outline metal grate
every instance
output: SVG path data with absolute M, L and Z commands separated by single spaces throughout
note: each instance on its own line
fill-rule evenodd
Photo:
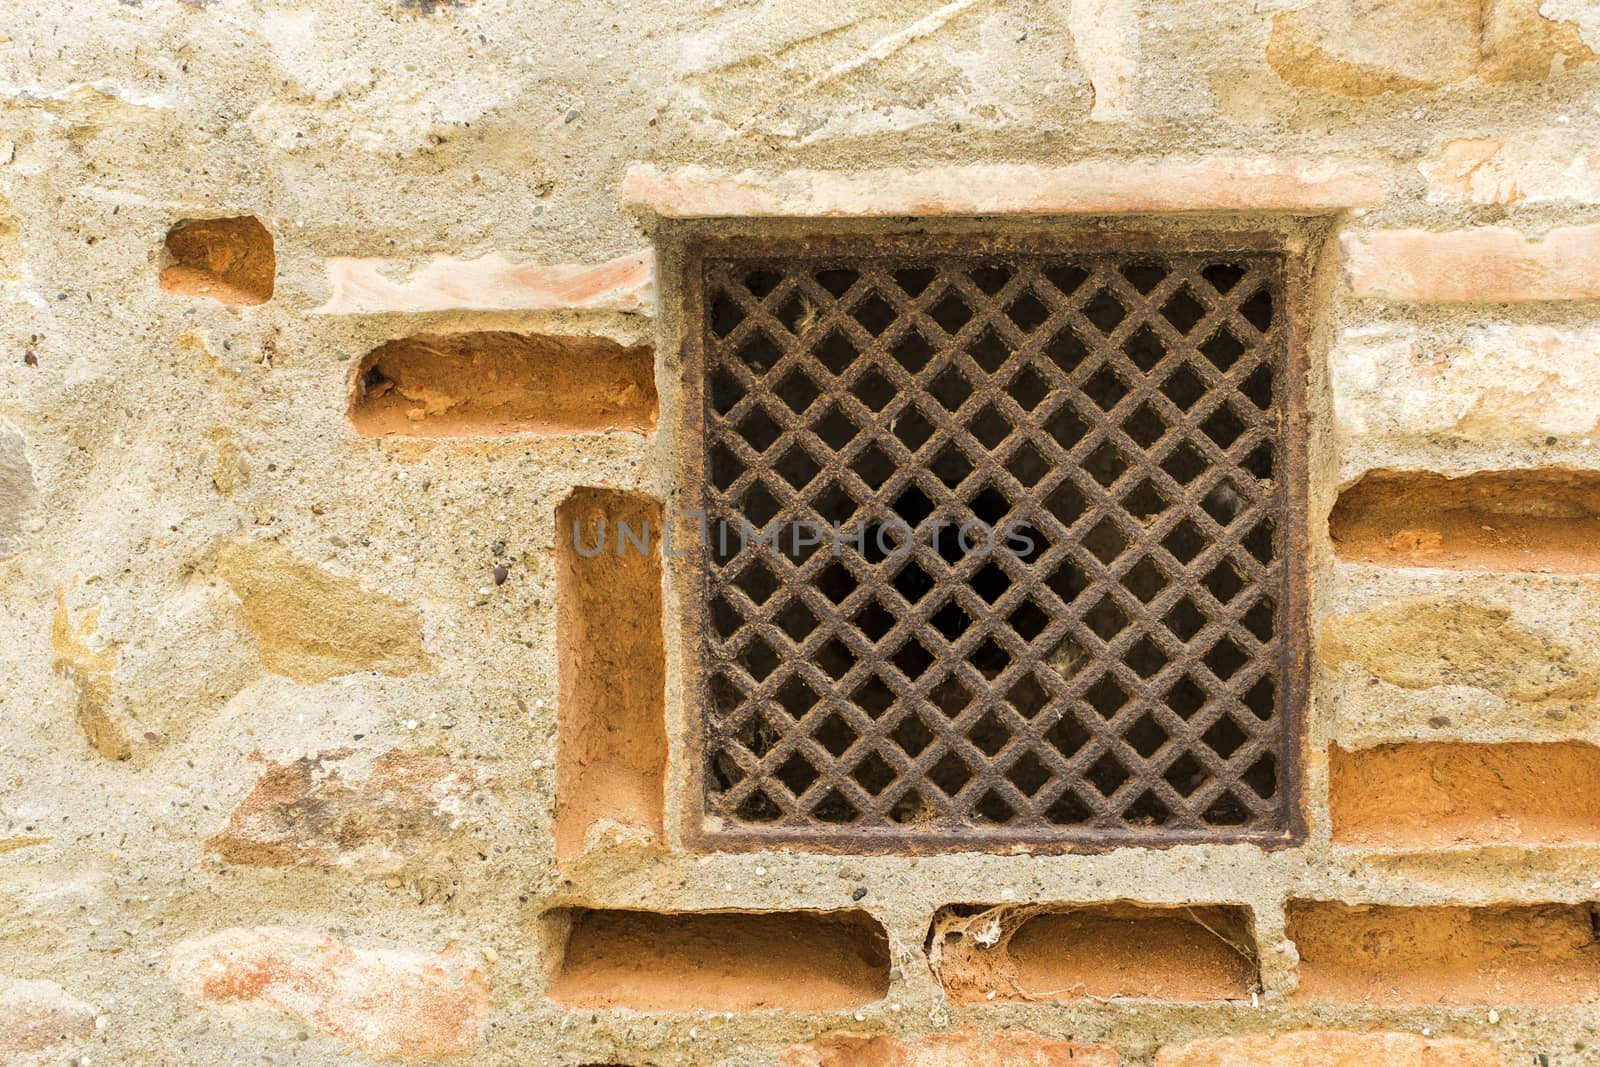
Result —
M 1297 828 L 1299 602 L 1286 564 L 1303 524 L 1289 488 L 1302 454 L 1285 427 L 1298 406 L 1299 375 L 1290 376 L 1284 254 L 1258 243 L 1074 247 L 1026 242 L 847 238 L 708 246 L 690 262 L 690 398 L 689 428 L 705 446 L 689 470 L 702 489 L 709 547 L 695 607 L 705 840 L 714 844 L 797 842 L 843 848 L 1294 839 Z

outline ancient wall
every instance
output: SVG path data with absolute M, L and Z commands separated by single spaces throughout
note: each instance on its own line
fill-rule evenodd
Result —
M 600 3 L 482 0 L 66 0 L 6 7 L 0 33 L 0 1063 L 337 1064 L 419 1060 L 553 1067 L 955 1067 L 968 1064 L 1199 1067 L 1575 1067 L 1600 1061 L 1600 548 L 1600 8 L 1587 0 L 689 0 Z M 1304 273 L 1297 342 L 1307 362 L 1309 700 L 1303 740 L 1303 844 L 857 855 L 800 848 L 708 851 L 689 833 L 698 702 L 684 681 L 694 645 L 674 608 L 694 574 L 683 560 L 588 558 L 563 531 L 575 516 L 645 521 L 680 503 L 684 251 L 707 233 L 1097 233 L 1259 231 L 1282 236 Z

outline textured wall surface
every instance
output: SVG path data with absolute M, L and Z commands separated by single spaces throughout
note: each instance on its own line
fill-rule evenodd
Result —
M 1166 1067 L 1575 1067 L 1600 1061 L 1600 824 L 1590 745 L 1600 744 L 1600 593 L 1592 547 L 1565 523 L 1593 523 L 1587 479 L 1517 472 L 1600 467 L 1600 10 L 1589 0 L 588 0 L 62 0 L 9 4 L 0 20 L 0 1064 L 332 1064 L 439 1058 L 475 1065 L 917 1067 L 1160 1064 Z M 662 706 L 602 694 L 592 706 L 663 720 L 668 759 L 631 754 L 597 724 L 585 749 L 635 775 L 614 820 L 585 808 L 583 841 L 556 860 L 558 723 L 581 723 L 602 676 L 562 683 L 557 575 L 589 606 L 642 567 L 589 580 L 561 554 L 556 508 L 575 490 L 674 499 L 678 264 L 685 239 L 779 219 L 786 232 L 907 225 L 1263 229 L 1288 235 L 1310 270 L 1312 672 L 1302 847 L 1199 846 L 1068 855 L 697 853 L 684 842 L 685 639 L 668 621 Z M 494 388 L 432 367 L 481 342 L 543 361 Z M 1359 542 L 1335 543 L 1327 521 L 1341 492 L 1378 469 L 1357 499 Z M 1188 916 L 1245 959 L 1188 944 L 1172 916 Z M 1496 475 L 1455 506 L 1435 476 Z M 409 367 L 388 377 L 370 353 L 392 341 Z M 762 919 L 665 920 L 665 912 L 775 913 Z M 632 355 L 654 351 L 655 393 Z

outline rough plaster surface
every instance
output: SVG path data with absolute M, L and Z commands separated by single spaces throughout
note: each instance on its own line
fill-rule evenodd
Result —
M 1346 158 L 1384 195 L 1334 219 L 1345 233 L 1502 227 L 1528 237 L 1595 224 L 1588 153 L 1598 138 L 1600 26 L 1588 4 L 1549 0 L 1525 47 L 1485 60 L 1480 4 L 1404 4 L 1441 20 L 1441 52 L 1412 59 L 1350 18 L 1351 3 L 939 0 L 548 2 L 65 0 L 9 8 L 0 35 L 0 586 L 0 1010 L 48 1015 L 44 1037 L 0 1035 L 0 1058 L 89 1056 L 94 1064 L 367 1063 L 396 1051 L 396 1035 L 367 1029 L 362 971 L 380 988 L 437 965 L 449 1042 L 406 1046 L 460 1053 L 461 1064 L 649 1064 L 655 1067 L 762 1064 L 832 1028 L 905 1037 L 1013 1027 L 1118 1050 L 1126 1064 L 1147 1065 L 1162 1045 L 1329 1026 L 1485 1041 L 1514 1062 L 1580 1067 L 1600 1041 L 1592 1008 L 1311 1006 L 1291 1000 L 1297 973 L 1281 910 L 1292 895 L 1386 903 L 1589 901 L 1600 854 L 1592 845 L 1356 854 L 1329 847 L 1322 760 L 1307 760 L 1308 845 L 1277 852 L 1233 845 L 1066 856 L 693 854 L 618 841 L 561 870 L 552 851 L 557 705 L 554 508 L 576 484 L 669 493 L 671 433 L 384 441 L 360 438 L 345 418 L 356 364 L 379 343 L 421 332 L 500 330 L 604 335 L 627 345 L 657 342 L 664 425 L 677 396 L 670 307 L 655 315 L 639 277 L 600 283 L 586 269 L 631 262 L 662 228 L 619 202 L 630 164 L 756 174 L 999 165 L 1150 167 L 1165 158 Z M 1478 619 L 1510 643 L 1432 644 L 1469 664 L 1458 672 L 1366 654 L 1355 632 L 1316 662 L 1310 750 L 1408 740 L 1596 740 L 1600 709 L 1591 689 L 1498 659 L 1517 651 L 1592 679 L 1597 591 L 1590 577 L 1399 570 L 1332 564 L 1323 521 L 1338 485 L 1371 466 L 1492 469 L 1595 462 L 1593 302 L 1451 305 L 1350 298 L 1333 251 L 1315 266 L 1312 525 L 1316 613 L 1403 635 L 1405 604 L 1433 604 L 1414 624 Z M 544 995 L 562 937 L 547 910 L 582 905 L 652 909 L 868 909 L 889 931 L 891 992 L 856 1013 L 567 1012 Z M 994 900 L 1228 902 L 1252 907 L 1264 987 L 1252 1003 L 951 1003 L 930 973 L 923 945 L 931 915 L 975 890 Z M 444 873 L 385 863 L 378 878 L 336 863 L 253 868 L 206 850 L 270 767 L 352 749 L 448 757 L 472 787 L 451 819 L 458 844 Z M 179 219 L 255 215 L 274 233 L 278 280 L 268 303 L 239 308 L 161 291 L 162 238 Z M 312 641 L 241 602 L 234 546 L 248 545 L 284 604 L 325 589 L 360 641 Z M 231 953 L 281 966 L 247 1001 L 201 1009 L 186 991 L 200 968 Z M 1451 178 L 1466 138 L 1514 144 L 1482 179 Z M 679 767 L 687 714 L 673 689 L 667 721 Z M 1241 1063 L 1242 1053 L 1188 1052 L 1165 1063 Z M 471 264 L 464 297 L 438 259 Z M 671 293 L 671 258 L 659 263 L 655 289 Z M 1523 2 L 1499 26 L 1540 17 Z

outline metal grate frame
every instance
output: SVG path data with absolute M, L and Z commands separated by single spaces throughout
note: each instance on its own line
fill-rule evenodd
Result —
M 804 239 L 706 239 L 689 250 L 684 289 L 683 507 L 703 506 L 713 536 L 682 586 L 695 771 L 689 835 L 705 847 L 757 847 L 782 843 L 855 851 L 1009 847 L 1084 848 L 1231 840 L 1283 845 L 1303 838 L 1299 796 L 1306 647 L 1304 375 L 1290 265 L 1276 238 L 1240 235 L 1164 238 L 1131 233 L 1082 239 L 863 236 Z M 872 534 L 887 523 L 1022 523 L 1037 543 L 1029 553 L 956 551 L 952 531 L 885 556 Z M 867 527 L 866 544 L 771 547 L 716 538 L 718 526 L 797 521 Z

